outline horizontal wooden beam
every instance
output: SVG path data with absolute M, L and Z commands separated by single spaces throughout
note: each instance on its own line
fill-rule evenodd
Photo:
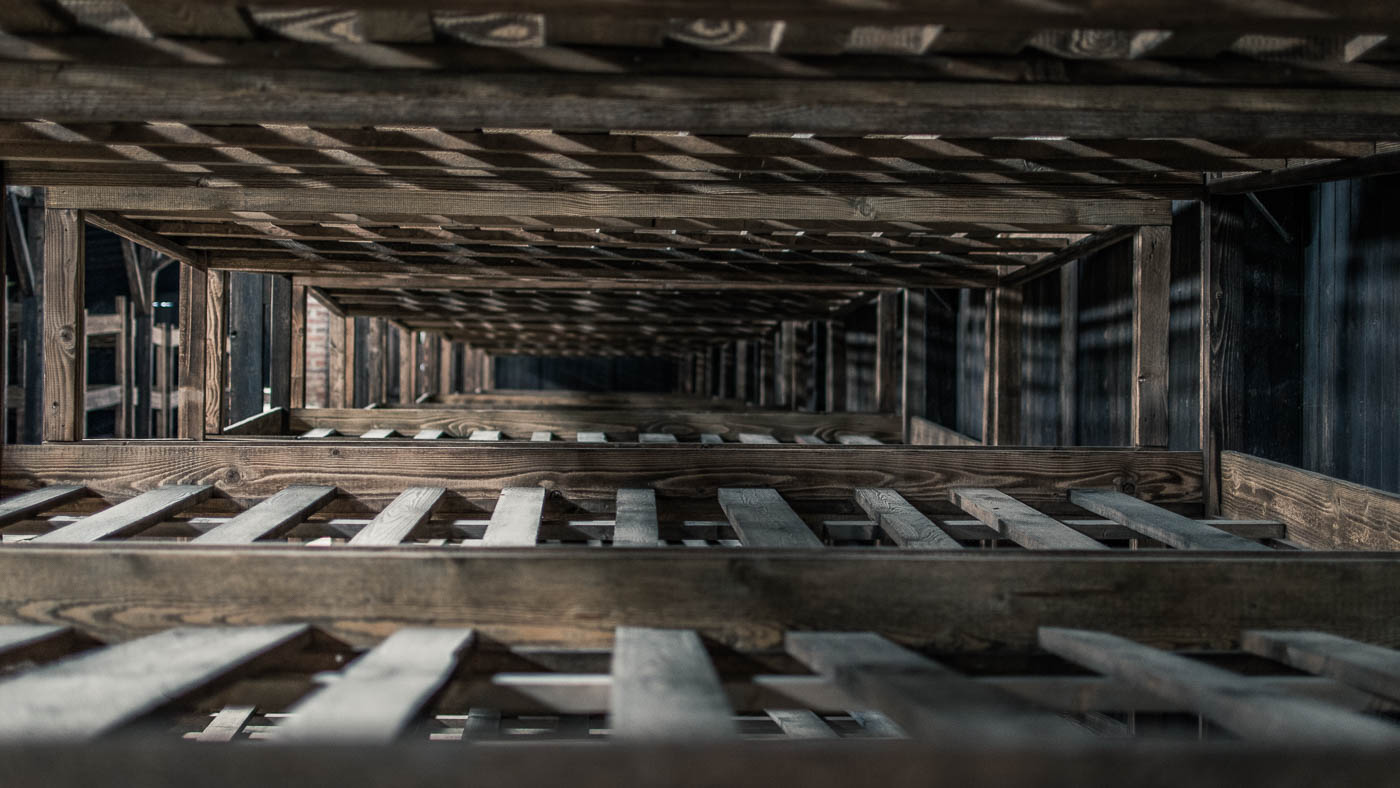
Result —
M 1221 511 L 1228 517 L 1262 517 L 1281 520 L 1288 524 L 1289 539 L 1310 548 L 1325 550 L 1400 550 L 1400 495 L 1333 478 L 1238 452 L 1226 451 L 1221 454 Z
M 1222 178 L 1210 181 L 1207 186 L 1210 192 L 1217 195 L 1234 195 L 1316 184 L 1332 181 L 1394 174 L 1400 171 L 1400 152 L 1390 152 L 1356 159 L 1312 164 L 1286 168 L 1268 172 Z
M 1026 266 L 1002 277 L 1002 284 L 1010 286 L 1016 286 L 1059 270 L 1063 266 L 1106 248 L 1131 239 L 1135 237 L 1136 229 L 1131 227 L 1116 227 L 1080 240 L 1032 264 Z
M 202 270 L 207 268 L 206 260 L 207 254 L 189 249 L 182 245 L 132 222 L 117 214 L 104 211 L 90 211 L 83 214 L 87 223 L 164 254 L 176 260 Z
M 915 505 L 942 504 L 953 487 L 995 483 L 998 489 L 1028 501 L 1060 500 L 1072 487 L 1113 488 L 1132 485 L 1138 497 L 1157 503 L 1195 503 L 1200 501 L 1202 465 L 1200 452 L 1105 449 L 1001 449 L 885 446 L 829 446 L 677 445 L 664 448 L 531 442 L 406 441 L 402 443 L 249 439 L 212 441 L 202 445 L 174 441 L 90 442 L 75 446 L 17 445 L 7 447 L 0 483 L 19 490 L 50 484 L 81 483 L 102 497 L 121 499 L 167 484 L 213 482 L 220 496 L 250 505 L 292 484 L 327 484 L 377 510 L 409 486 L 442 486 L 452 493 L 442 509 L 462 511 L 462 497 L 495 497 L 504 487 L 547 485 L 570 497 L 613 501 L 619 487 L 652 488 L 662 497 L 710 497 L 740 479 L 754 486 L 768 486 L 796 499 L 849 500 L 853 486 L 891 487 Z

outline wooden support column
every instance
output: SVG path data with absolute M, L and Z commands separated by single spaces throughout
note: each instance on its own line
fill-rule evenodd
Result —
M 1007 285 L 986 290 L 987 306 L 987 323 L 985 353 L 983 438 L 986 445 L 1015 445 L 1020 442 L 1021 338 L 1022 290 L 1020 285 Z
M 133 297 L 134 312 L 133 351 L 133 368 L 136 406 L 134 416 L 133 436 L 137 438 L 149 438 L 153 436 L 153 420 L 152 381 L 154 342 L 154 308 L 153 304 L 156 274 L 150 263 L 151 257 L 147 249 L 132 249 L 137 258 L 136 265 L 139 278 L 139 293 Z
M 1131 406 L 1132 444 L 1139 447 L 1166 447 L 1169 441 L 1168 418 L 1168 395 L 1170 291 L 1171 273 L 1171 228 L 1167 226 L 1144 226 L 1137 229 L 1134 242 L 1133 292 L 1133 382 Z
M 1079 295 L 1079 263 L 1075 260 L 1060 269 L 1060 313 L 1059 378 L 1059 434 L 1058 443 L 1062 446 L 1071 446 L 1077 443 L 1077 414 Z
M 386 320 L 369 317 L 362 363 L 367 373 L 365 404 L 386 404 L 387 390 L 385 353 L 386 345 Z
M 794 410 L 810 412 L 816 410 L 816 392 L 814 378 L 814 333 L 815 321 L 794 321 L 794 349 L 792 370 L 794 394 Z
M 902 419 L 904 440 L 908 444 L 912 417 L 927 417 L 926 352 L 925 330 L 926 326 L 927 294 L 923 288 L 911 288 L 904 291 L 903 361 Z
M 229 382 L 225 416 L 230 423 L 254 415 L 263 411 L 263 393 L 262 378 L 264 355 L 265 322 L 264 308 L 267 292 L 267 283 L 263 275 L 238 272 L 230 274 L 228 284 L 228 332 Z M 189 337 L 182 333 L 182 346 Z M 202 334 L 192 338 L 197 342 Z
M 437 393 L 441 399 L 453 393 L 455 384 L 455 373 L 456 345 L 445 336 L 441 336 L 440 343 L 437 388 Z
M 780 330 L 778 346 L 778 373 L 776 379 L 776 390 L 775 403 L 778 407 L 791 410 L 796 409 L 797 401 L 797 376 L 796 361 L 797 347 L 796 326 L 794 321 L 782 321 Z
M 270 276 L 268 312 L 269 316 L 268 371 L 269 405 L 274 408 L 281 407 L 290 407 L 291 395 L 293 328 L 292 285 L 290 276 Z
M 228 417 L 228 396 L 230 367 L 229 358 L 229 291 L 230 273 L 225 271 L 214 271 L 206 274 L 206 308 L 204 336 L 189 341 L 203 342 L 205 356 L 204 405 L 205 420 L 203 427 L 204 434 L 219 434 L 230 421 Z
M 206 412 L 206 399 L 209 385 L 207 355 L 209 342 L 214 341 L 214 333 L 208 329 L 209 273 L 182 262 L 180 266 L 179 312 L 180 338 L 178 360 L 179 415 L 177 425 L 177 437 L 181 439 L 204 440 L 209 419 L 219 419 L 218 414 Z M 168 411 L 171 404 L 168 399 L 165 404 Z
M 1216 352 L 1217 345 L 1223 343 L 1227 317 L 1223 311 L 1224 301 L 1220 273 L 1214 251 L 1214 229 L 1215 199 L 1208 197 L 1199 203 L 1200 269 L 1199 413 L 1198 420 L 1199 441 L 1203 457 L 1203 500 L 1207 517 L 1221 514 L 1221 461 L 1223 422 L 1222 370 L 1218 367 L 1223 355 Z
M 115 376 L 120 389 L 119 400 L 114 435 L 119 438 L 132 438 L 134 412 L 132 400 L 132 381 L 134 376 L 132 366 L 132 314 L 128 299 L 124 296 L 117 296 L 115 300 L 116 312 L 120 320 L 116 344 Z
M 480 363 L 481 367 L 480 378 L 480 386 L 483 391 L 495 390 L 494 362 L 494 358 L 488 353 L 481 351 L 480 356 Z
M 46 209 L 44 213 L 44 335 L 44 403 L 43 438 L 45 442 L 81 440 L 85 431 L 86 333 L 84 309 L 85 277 L 84 225 L 80 211 L 70 209 Z
M 21 442 L 33 444 L 44 440 L 44 415 L 47 410 L 45 376 L 45 328 L 43 303 L 45 250 L 43 193 L 35 195 L 35 203 L 28 208 L 28 220 L 25 225 L 31 262 L 36 257 L 41 263 L 32 269 L 32 292 L 24 294 L 21 336 L 24 348 L 24 402 L 23 406 L 24 422 L 18 431 Z
M 290 375 L 289 408 L 305 408 L 306 394 L 307 341 L 307 287 L 300 285 L 294 285 L 291 290 Z
M 717 377 L 717 395 L 721 398 L 729 398 L 733 396 L 734 384 L 734 355 L 731 343 L 726 342 L 717 347 L 718 362 Z
M 735 340 L 734 345 L 734 398 L 741 402 L 748 401 L 750 396 L 749 386 L 751 366 L 751 343 L 747 340 Z
M 896 365 L 900 354 L 898 331 L 899 292 L 895 291 L 880 292 L 877 302 L 877 335 L 875 387 L 876 409 L 883 413 L 897 413 L 900 407 L 898 402 L 900 391 L 899 375 Z
M 757 404 L 761 407 L 766 407 L 772 404 L 773 400 L 774 370 L 774 340 L 770 337 L 764 337 L 756 342 L 757 356 L 756 371 Z
M 826 396 L 827 412 L 842 412 L 846 410 L 847 380 L 846 336 L 844 323 L 836 320 L 826 320 L 827 342 L 826 351 L 827 355 Z
M 347 407 L 358 407 L 362 401 L 358 398 L 357 384 L 359 377 L 360 356 L 359 351 L 359 327 L 361 322 L 361 318 L 347 317 L 344 322 L 344 369 L 344 394 Z
M 416 398 L 416 388 L 418 367 L 416 355 L 417 345 L 417 334 L 399 326 L 396 331 L 398 339 L 398 380 L 399 394 L 398 401 L 402 404 L 412 404 Z
M 342 408 L 349 407 L 347 396 L 347 376 L 346 367 L 348 350 L 347 341 L 347 326 L 353 325 L 353 320 L 331 310 L 328 321 L 327 334 L 327 406 L 333 408 Z M 354 339 L 351 334 L 348 339 Z

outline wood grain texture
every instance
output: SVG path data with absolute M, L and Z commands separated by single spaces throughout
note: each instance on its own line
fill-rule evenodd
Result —
M 231 519 L 195 538 L 193 542 L 206 545 L 250 543 L 259 539 L 273 538 L 287 531 L 313 514 L 335 496 L 335 487 L 323 486 L 294 485 L 281 491 Z
M 1140 227 L 1134 237 L 1133 290 L 1133 339 L 1132 364 L 1134 384 L 1131 391 L 1131 429 L 1133 446 L 1166 447 L 1169 439 L 1168 414 L 1168 390 L 1171 277 L 1171 227 Z
M 44 393 L 43 440 L 48 441 L 77 441 L 84 437 L 86 422 L 85 398 L 87 381 L 85 311 L 85 239 L 81 214 L 78 210 L 45 208 L 43 212 L 44 241 L 43 250 L 44 273 L 43 278 L 44 306 L 43 379 Z
M 1228 517 L 1258 517 L 1282 520 L 1287 524 L 1288 538 L 1310 548 L 1322 550 L 1400 550 L 1400 496 L 1237 452 L 1221 452 L 1221 512 Z
M 912 416 L 910 420 L 910 432 L 908 442 L 912 445 L 937 446 L 980 446 L 981 442 L 956 431 L 952 429 L 917 416 Z
M 210 337 L 208 321 L 208 272 L 180 263 L 179 328 L 182 341 L 179 346 L 178 367 L 179 407 L 177 437 L 188 440 L 204 440 L 207 422 L 212 418 L 223 419 L 222 408 L 217 415 L 208 413 L 208 343 L 201 340 Z
M 612 654 L 610 708 L 611 737 L 618 740 L 656 740 L 691 741 L 730 737 L 737 734 L 732 711 L 720 680 L 697 634 L 689 630 L 655 629 L 631 626 L 618 628 Z
M 228 404 L 226 395 L 230 374 L 228 345 L 229 341 L 229 272 L 206 273 L 206 310 L 204 314 L 204 349 L 205 373 L 203 381 L 204 391 L 204 431 L 207 436 L 221 434 L 228 423 Z M 248 420 L 242 419 L 240 425 Z
M 892 488 L 916 506 L 945 502 L 950 488 L 989 485 L 1028 501 L 1047 500 L 1075 488 L 1120 488 L 1131 483 L 1135 495 L 1155 503 L 1190 503 L 1200 500 L 1200 453 L 1110 449 L 1013 449 L 919 447 L 679 445 L 660 452 L 648 447 L 596 446 L 556 442 L 499 444 L 438 441 L 404 444 L 291 439 L 266 441 L 217 441 L 198 446 L 172 441 L 88 443 L 80 447 L 14 445 L 7 448 L 0 479 L 8 488 L 27 489 L 53 484 L 83 484 L 102 498 L 121 499 L 167 484 L 214 484 L 222 494 L 248 507 L 292 484 L 332 485 L 369 506 L 383 506 L 409 486 L 440 486 L 467 497 L 493 496 L 506 487 L 548 484 L 575 497 L 612 500 L 620 487 L 654 488 L 661 497 L 712 497 L 729 479 L 751 479 L 795 499 L 842 500 L 853 487 Z
M 1315 674 L 1330 677 L 1354 687 L 1392 699 L 1400 698 L 1400 651 L 1360 642 L 1319 631 L 1286 631 L 1250 630 L 1243 634 L 1242 649 Z
M 364 528 L 351 539 L 349 544 L 353 546 L 381 546 L 398 544 L 408 538 L 432 516 L 446 491 L 439 487 L 413 487 L 403 491 Z
M 509 487 L 502 490 L 492 514 L 483 541 L 483 545 L 502 547 L 534 546 L 537 542 L 546 490 L 540 487 Z
M 460 660 L 473 643 L 474 633 L 469 629 L 409 628 L 399 630 L 343 670 L 334 681 L 300 702 L 289 711 L 290 717 L 272 730 L 272 739 L 281 742 L 331 742 L 339 744 L 381 744 L 394 740 L 426 706 L 454 673 Z
M 1042 647 L 1066 659 L 1165 696 L 1182 700 L 1202 715 L 1243 738 L 1282 743 L 1393 746 L 1400 741 L 1400 726 L 1345 710 L 1317 700 L 1297 696 L 1252 683 L 1239 674 L 1102 632 L 1042 627 L 1038 641 Z
M 88 494 L 87 489 L 81 485 L 54 485 L 7 497 L 0 501 L 0 527 L 31 517 Z
M 1009 539 L 1029 549 L 1064 550 L 1108 550 L 1105 545 L 1070 528 L 1057 520 L 1042 513 L 996 489 L 959 488 L 951 491 L 951 499 L 961 508 L 995 530 L 1004 538 Z
M 308 628 L 299 624 L 282 626 L 173 629 L 144 638 L 85 653 L 29 671 L 0 684 L 0 708 L 7 710 L 0 718 L 0 736 L 8 740 L 87 740 L 222 678 L 256 658 L 302 646 L 309 634 Z
M 170 516 L 205 500 L 214 493 L 212 485 L 170 485 L 147 492 L 99 512 L 35 537 L 31 541 L 39 543 L 66 544 L 90 542 L 133 534 Z
M 720 488 L 717 492 L 720 506 L 745 547 L 823 548 L 822 542 L 784 500 L 778 491 L 770 488 Z
M 855 501 L 890 540 L 901 547 L 915 549 L 961 549 L 962 545 L 916 509 L 896 491 L 889 489 L 861 488 L 855 490 Z
M 612 545 L 641 546 L 658 546 L 658 529 L 655 491 L 648 489 L 618 489 L 616 501 L 616 515 L 612 541 Z
M 1175 548 L 1201 550 L 1266 551 L 1270 549 L 1260 543 L 1239 537 L 1204 523 L 1184 517 L 1117 491 L 1075 490 L 1070 493 L 1071 502 L 1089 511 L 1119 523 L 1137 532 Z

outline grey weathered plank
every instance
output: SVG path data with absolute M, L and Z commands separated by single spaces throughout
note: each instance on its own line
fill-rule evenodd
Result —
M 576 436 L 577 442 L 584 443 L 604 443 L 608 442 L 604 432 L 579 431 Z
M 192 543 L 205 544 L 240 544 L 280 535 L 312 515 L 335 496 L 336 488 L 329 486 L 294 485 L 285 489 L 220 525 L 193 539 Z
M 814 434 L 799 434 L 801 435 L 796 435 L 794 439 L 796 443 L 806 445 L 822 445 L 827 444 L 827 441 Z
M 242 705 L 244 706 L 227 706 L 221 709 L 201 732 L 194 737 L 196 741 L 205 742 L 227 742 L 233 740 L 242 729 L 255 710 L 254 706 Z
M 376 428 L 365 432 L 359 436 L 363 439 L 384 439 L 394 437 L 397 433 L 396 429 L 388 428 Z
M 781 442 L 777 438 L 771 435 L 758 433 L 739 433 L 738 438 L 740 443 L 751 444 L 776 444 Z
M 789 632 L 784 638 L 787 651 L 832 681 L 856 701 L 887 714 L 903 728 L 920 737 L 987 742 L 1029 742 L 1082 737 L 1079 731 L 1062 718 L 1036 708 L 1007 693 L 967 677 L 871 632 Z
M 1110 634 L 1082 630 L 1042 627 L 1039 631 L 1040 647 L 1091 669 L 1180 702 L 1228 730 L 1245 738 L 1319 746 L 1331 744 L 1355 746 L 1400 745 L 1400 727 L 1310 698 L 1293 695 L 1244 676 Z
M 464 653 L 473 642 L 474 634 L 470 629 L 405 628 L 397 631 L 365 655 L 352 662 L 335 680 L 293 707 L 287 720 L 275 729 L 271 738 L 281 741 L 321 741 L 341 743 L 385 743 L 395 739 L 450 678 Z
M 467 718 L 464 722 L 462 741 L 493 739 L 499 738 L 501 715 L 500 710 L 477 707 L 471 707 L 468 712 Z
M 1248 630 L 1243 633 L 1242 646 L 1244 650 L 1282 662 L 1296 668 L 1332 678 L 1355 687 L 1392 699 L 1400 700 L 1400 651 L 1316 631 L 1284 631 Z
M 335 428 L 327 427 L 318 427 L 307 431 L 298 437 L 311 439 L 318 438 L 325 438 L 335 436 L 339 434 Z
M 533 431 L 531 438 L 532 441 L 545 442 L 553 441 L 553 433 L 549 431 Z
M 748 547 L 822 548 L 823 544 L 800 517 L 790 507 L 776 490 L 769 488 L 720 488 L 718 492 L 719 503 L 743 544 Z
M 1265 551 L 1271 550 L 1262 544 L 1234 535 L 1204 523 L 1187 518 L 1124 493 L 1112 490 L 1071 490 L 1069 499 L 1074 504 L 1160 542 L 1179 549 Z
M 616 630 L 611 669 L 610 713 L 612 736 L 617 739 L 660 739 L 689 740 L 732 736 L 736 733 L 731 710 L 722 684 L 698 636 L 694 631 L 620 627 Z
M 379 546 L 399 544 L 427 521 L 441 501 L 446 490 L 439 487 L 415 487 L 405 490 L 382 510 L 372 521 L 350 539 L 348 544 L 352 546 Z
M 483 538 L 483 544 L 487 546 L 531 546 L 536 545 L 546 491 L 539 487 L 510 487 L 502 490 Z
M 650 432 L 643 432 L 639 434 L 639 442 L 644 443 L 674 443 L 678 442 L 676 437 L 673 433 Z
M 613 545 L 632 546 L 657 546 L 659 538 L 655 491 L 650 489 L 625 488 L 617 490 L 616 503 L 616 517 L 612 540 Z
M 950 491 L 951 499 L 961 508 L 1003 536 L 1029 549 L 1078 549 L 1107 550 L 1106 546 L 996 489 L 962 488 Z
M 442 438 L 446 434 L 444 430 L 440 429 L 422 429 L 414 435 L 414 440 L 434 440 Z
M 177 628 L 103 649 L 85 652 L 20 674 L 0 683 L 0 739 L 87 739 L 102 733 L 219 680 L 253 660 L 280 650 L 302 647 L 311 630 L 302 624 L 238 628 Z
M 916 509 L 895 490 L 880 488 L 857 488 L 854 494 L 856 502 L 881 529 L 889 539 L 901 547 L 923 549 L 961 549 L 962 545 Z
M 0 502 L 0 527 L 5 526 L 51 509 L 87 494 L 87 488 L 81 485 L 51 485 L 7 498 Z
M 502 437 L 501 431 L 497 430 L 474 430 L 469 436 L 469 440 L 480 441 L 500 441 Z
M 805 709 L 785 710 L 768 709 L 765 713 L 776 722 L 785 734 L 790 738 L 817 739 L 838 738 L 837 734 L 831 728 L 822 718 L 813 712 Z
M 703 433 L 699 435 L 701 444 L 721 444 L 725 442 L 720 435 L 713 433 Z
M 19 658 L 25 658 L 32 649 L 42 649 L 73 635 L 73 631 L 66 626 L 27 624 L 0 625 L 0 664 Z
M 845 434 L 838 437 L 839 444 L 848 445 L 884 445 L 884 442 L 870 436 L 857 434 Z
M 110 508 L 34 538 L 31 542 L 54 543 L 79 543 L 132 534 L 171 515 L 204 501 L 214 492 L 214 487 L 207 485 L 172 485 L 153 490 L 122 502 Z

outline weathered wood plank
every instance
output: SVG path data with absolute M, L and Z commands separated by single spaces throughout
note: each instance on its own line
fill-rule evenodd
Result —
M 1170 546 L 1180 549 L 1213 550 L 1247 550 L 1266 551 L 1271 549 L 1257 542 L 1236 536 L 1204 523 L 1184 517 L 1121 492 L 1106 490 L 1072 490 L 1069 500 L 1076 505 Z
M 445 430 L 437 429 L 423 429 L 414 434 L 413 438 L 416 440 L 435 440 L 443 438 L 446 434 Z
M 40 543 L 67 544 L 90 542 L 133 534 L 163 519 L 208 499 L 216 489 L 210 485 L 171 485 L 147 492 L 120 503 L 110 508 L 38 536 L 31 541 Z
M 700 444 L 721 444 L 725 442 L 721 435 L 713 433 L 701 433 L 699 437 Z
M 84 229 L 79 211 L 44 208 L 43 213 L 43 294 L 43 320 L 45 340 L 43 344 L 43 384 L 44 388 L 43 439 L 47 441 L 75 441 L 83 439 L 85 430 L 86 344 L 84 296 L 85 290 L 85 252 Z
M 1169 332 L 1171 276 L 1171 227 L 1139 227 L 1134 239 L 1133 264 L 1132 378 L 1131 397 L 1131 437 L 1134 446 L 1167 447 L 1169 438 L 1168 411 Z
M 612 540 L 612 545 L 637 546 L 657 546 L 659 537 L 658 528 L 655 490 L 646 489 L 624 488 L 618 490 L 616 500 L 616 517 Z
M 962 545 L 916 509 L 894 489 L 859 488 L 854 491 L 855 501 L 861 508 L 881 529 L 889 539 L 901 547 L 915 549 L 961 549 Z
M 222 678 L 255 659 L 302 646 L 311 630 L 302 624 L 258 627 L 170 629 L 156 635 L 81 654 L 25 672 L 0 684 L 0 737 L 9 740 L 87 740 Z
M 473 644 L 474 634 L 470 629 L 403 628 L 399 630 L 341 672 L 336 679 L 289 710 L 291 716 L 272 731 L 272 738 L 277 741 L 381 744 L 394 740 L 426 706 L 452 675 L 464 653 Z
M 912 445 L 943 446 L 981 446 L 981 442 L 942 425 L 938 424 L 927 419 L 915 416 L 910 418 L 910 433 L 908 442 Z
M 1221 512 L 1231 518 L 1265 518 L 1283 520 L 1287 525 L 1288 538 L 1312 549 L 1331 550 L 1400 550 L 1400 496 L 1383 491 L 1240 453 L 1227 451 L 1221 453 Z
M 869 446 L 878 445 L 883 445 L 884 442 L 871 436 L 859 434 L 843 434 L 838 437 L 838 443 L 845 445 L 865 445 Z
M 776 723 L 788 737 L 798 739 L 831 739 L 839 737 L 822 718 L 810 710 L 802 709 L 768 709 L 765 713 Z
M 473 441 L 500 441 L 503 433 L 499 430 L 473 430 L 468 438 Z
M 540 487 L 510 487 L 502 490 L 486 531 L 483 542 L 486 546 L 534 546 L 537 541 L 546 490 Z
M 71 640 L 74 633 L 70 627 L 53 625 L 20 624 L 0 625 L 0 665 L 10 664 L 14 661 L 32 657 L 38 652 L 47 650 Z
M 576 433 L 576 440 L 580 443 L 607 443 L 608 441 L 605 433 L 594 431 L 580 431 Z
M 232 741 L 242 729 L 255 710 L 254 706 L 240 705 L 242 706 L 226 706 L 215 715 L 209 724 L 195 737 L 195 741 L 212 743 Z
M 690 741 L 734 736 L 736 732 L 732 712 L 722 685 L 698 635 L 694 631 L 619 627 L 616 632 L 611 668 L 610 719 L 613 738 L 620 740 L 667 740 Z
M 397 436 L 397 431 L 392 428 L 376 428 L 363 432 L 359 438 L 370 440 L 379 440 Z
M 777 444 L 781 442 L 775 437 L 769 434 L 753 433 L 738 433 L 738 441 L 743 444 Z
M 809 434 L 803 434 L 794 436 L 794 441 L 799 444 L 806 445 L 821 445 L 829 443 L 818 436 Z
M 0 527 L 31 517 L 88 494 L 86 487 L 79 485 L 54 485 L 11 496 L 0 501 Z
M 222 395 L 217 403 L 209 403 L 209 342 L 216 340 L 209 330 L 209 272 L 180 262 L 179 317 L 179 329 L 182 340 L 178 352 L 178 373 L 179 403 L 177 437 L 188 440 L 204 440 L 208 421 L 212 418 L 221 421 L 226 415 Z M 219 411 L 212 410 L 216 404 Z
M 194 539 L 193 543 L 205 545 L 250 543 L 259 539 L 273 538 L 284 533 L 313 514 L 335 496 L 335 487 L 326 486 L 294 485 L 274 495 L 235 517 Z
M 531 441 L 546 442 L 553 441 L 555 435 L 550 431 L 533 431 L 531 437 Z
M 1320 701 L 1288 694 L 1267 686 L 1251 683 L 1244 676 L 1113 635 L 1093 631 L 1043 627 L 1038 638 L 1041 646 L 1055 654 L 1105 674 L 1186 703 L 1207 718 L 1242 737 L 1276 742 L 1314 745 L 1395 746 L 1400 740 L 1400 727 L 1342 709 Z
M 1056 520 L 996 489 L 959 488 L 951 491 L 951 498 L 958 506 L 1007 538 L 1029 549 L 1067 549 L 1108 550 L 1105 545 L 1072 529 Z
M 1245 650 L 1315 674 L 1330 677 L 1354 687 L 1392 699 L 1400 699 L 1400 651 L 1340 637 L 1326 632 L 1306 631 L 1249 630 L 1243 633 L 1241 646 Z
M 440 487 L 414 487 L 405 490 L 388 505 L 362 530 L 347 543 L 352 546 L 379 546 L 399 544 L 429 520 L 447 491 Z
M 823 544 L 800 517 L 789 506 L 778 491 L 770 488 L 749 489 L 743 488 L 720 488 L 718 492 L 719 503 L 743 544 L 749 547 L 822 548 Z
M 332 437 L 340 434 L 334 427 L 319 427 L 308 430 L 298 437 L 311 439 Z
M 1049 712 L 1038 710 L 1016 697 L 973 680 L 871 632 L 791 632 L 784 637 L 787 651 L 849 693 L 854 701 L 885 713 L 903 728 L 922 738 L 987 743 L 1071 740 L 1086 738 L 1071 723 Z
M 666 432 L 640 432 L 637 440 L 642 443 L 677 443 L 677 438 L 674 434 Z

